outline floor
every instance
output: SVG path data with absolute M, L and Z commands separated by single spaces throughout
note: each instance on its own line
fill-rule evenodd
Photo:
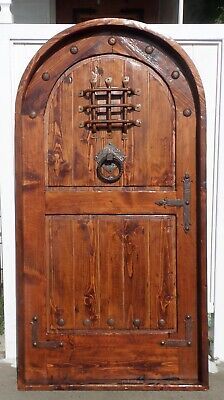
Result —
M 207 400 L 224 400 L 224 366 L 223 370 L 215 374 L 210 374 L 210 390 L 205 392 L 130 392 L 71 392 L 67 391 L 63 392 L 19 392 L 16 388 L 16 369 L 2 361 L 0 364 L 0 399 L 3 400 L 52 400 L 58 400 L 63 398 L 63 400 L 71 399 L 76 400 L 83 400 L 87 398 L 90 400 L 148 400 L 152 399 L 155 400 L 166 400 L 194 400 L 198 399 Z

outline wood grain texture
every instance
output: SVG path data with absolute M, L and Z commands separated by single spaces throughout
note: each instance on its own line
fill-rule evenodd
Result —
M 176 258 L 175 254 L 176 224 L 174 216 L 109 216 L 61 216 L 55 217 L 51 216 L 47 218 L 47 237 L 49 252 L 48 276 L 49 288 L 48 308 L 50 317 L 49 328 L 69 331 L 95 329 L 135 329 L 176 330 Z M 135 326 L 134 320 L 140 320 L 139 326 Z M 60 326 L 61 317 L 65 322 Z
M 206 253 L 205 128 L 205 105 L 203 88 L 195 67 L 181 48 L 173 41 L 154 33 L 145 25 L 137 22 L 115 19 L 102 19 L 77 25 L 55 37 L 43 46 L 28 66 L 18 90 L 16 110 L 17 248 L 18 350 L 18 385 L 20 389 L 83 389 L 202 390 L 207 388 Z M 120 131 L 115 129 L 110 138 L 107 130 L 100 130 L 98 140 L 81 134 L 78 125 L 84 118 L 77 107 L 85 104 L 84 98 L 77 98 L 77 91 L 89 87 L 92 73 L 98 71 L 98 84 L 102 85 L 105 77 L 112 76 L 116 86 L 120 86 L 123 74 L 129 75 L 131 84 L 142 90 L 138 100 L 143 109 L 129 113 L 141 115 L 142 127 L 131 127 L 127 133 L 127 140 L 122 140 Z M 127 155 L 122 178 L 114 184 L 101 183 L 96 175 L 95 154 L 111 141 Z M 189 232 L 184 231 L 182 206 L 158 206 L 158 201 L 166 199 L 175 200 L 183 198 L 183 175 L 189 173 L 191 181 L 190 214 L 191 223 Z M 39 318 L 38 340 L 44 343 L 57 341 L 63 345 L 57 349 L 32 346 L 32 332 L 30 323 L 35 315 Z M 186 338 L 185 322 L 187 314 L 192 318 L 192 344 L 180 348 L 177 342 Z M 175 340 L 176 346 L 172 348 L 160 344 L 167 340 Z M 70 46 L 77 46 L 78 52 L 74 55 L 70 51 Z M 147 45 L 154 47 L 151 55 L 145 51 Z M 108 40 L 112 35 L 116 40 L 112 47 Z M 179 71 L 179 78 L 173 78 L 173 71 Z M 43 80 L 42 75 L 47 71 L 49 80 Z M 106 102 L 102 98 L 100 112 Z M 121 100 L 113 99 L 116 104 Z

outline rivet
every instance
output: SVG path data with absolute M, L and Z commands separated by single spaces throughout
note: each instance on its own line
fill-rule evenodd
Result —
M 186 205 L 189 205 L 189 201 L 187 199 L 185 202 Z
M 60 342 L 60 347 L 63 347 L 63 342 Z
M 191 346 L 192 342 L 190 341 L 188 341 L 187 344 L 189 346 Z
M 189 173 L 186 173 L 185 175 L 185 179 L 189 179 L 190 177 Z
M 173 71 L 171 75 L 173 79 L 178 79 L 180 75 L 179 71 L 175 71 L 177 70 Z
M 108 43 L 111 45 L 115 45 L 116 43 L 116 38 L 115 37 L 111 37 L 108 39 Z
M 91 320 L 89 319 L 85 319 L 83 322 L 84 325 L 87 326 L 91 325 Z
M 136 126 L 139 127 L 141 126 L 141 120 L 136 120 L 135 123 Z
M 145 48 L 145 52 L 148 54 L 151 54 L 153 52 L 154 48 L 153 46 L 149 45 Z
M 159 325 L 162 326 L 166 325 L 165 324 L 165 320 L 161 318 L 159 321 Z
M 37 347 L 37 342 L 33 342 L 33 347 Z
M 50 78 L 50 74 L 48 72 L 44 72 L 42 75 L 42 78 L 44 81 L 48 81 Z
M 37 315 L 36 317 L 35 315 L 33 318 L 33 321 L 37 321 L 38 319 Z
M 188 231 L 189 231 L 190 227 L 189 229 L 189 226 L 185 226 L 185 230 Z
M 29 115 L 30 118 L 33 119 L 37 116 L 37 115 L 35 111 L 31 111 Z
M 77 46 L 72 46 L 70 49 L 71 54 L 77 54 L 78 53 L 78 49 Z
M 60 326 L 64 326 L 65 322 L 63 318 L 59 318 L 57 321 L 57 324 Z
M 188 320 L 192 318 L 191 317 L 190 315 L 186 315 L 186 319 Z
M 139 328 L 140 324 L 141 324 L 141 320 L 137 318 L 138 319 L 134 319 L 133 321 L 133 325 L 138 328 Z
M 161 341 L 161 345 L 164 346 L 165 345 L 165 341 Z
M 192 112 L 190 108 L 186 108 L 183 112 L 183 114 L 186 118 L 187 117 L 191 116 Z
M 107 324 L 110 326 L 114 326 L 115 322 L 116 321 L 112 318 L 110 318 L 107 320 Z

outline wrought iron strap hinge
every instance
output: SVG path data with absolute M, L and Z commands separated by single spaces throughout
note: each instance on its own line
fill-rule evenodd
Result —
M 33 347 L 38 348 L 43 348 L 54 349 L 59 347 L 63 347 L 63 342 L 50 340 L 42 341 L 39 340 L 38 335 L 39 321 L 37 316 L 34 316 L 32 319 L 31 323 L 32 327 L 32 343 Z
M 171 199 L 165 198 L 161 200 L 155 202 L 157 205 L 165 207 L 169 206 L 174 207 L 183 207 L 184 232 L 188 232 L 190 229 L 190 224 L 191 226 L 190 219 L 190 177 L 188 173 L 185 173 L 185 174 L 183 178 L 183 199 Z

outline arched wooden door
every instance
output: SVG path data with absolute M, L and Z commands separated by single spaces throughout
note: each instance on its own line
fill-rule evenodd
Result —
M 204 389 L 207 384 L 206 318 L 205 203 L 205 107 L 203 90 L 197 72 L 189 59 L 177 44 L 152 32 L 143 24 L 124 20 L 104 19 L 77 25 L 53 38 L 39 51 L 29 65 L 23 77 L 18 91 L 16 113 L 17 232 L 18 314 L 18 376 L 19 388 L 34 389 Z

